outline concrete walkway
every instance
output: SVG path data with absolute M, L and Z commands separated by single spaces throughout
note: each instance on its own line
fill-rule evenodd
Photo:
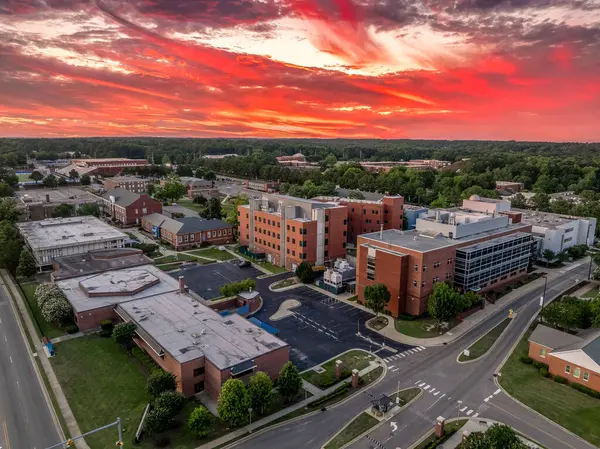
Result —
M 14 300 L 24 322 L 26 330 L 34 344 L 37 356 L 41 364 L 51 388 L 62 415 L 67 425 L 70 436 L 77 436 L 82 434 L 54 371 L 48 358 L 44 350 L 40 335 L 38 334 L 19 290 L 11 276 L 4 270 L 2 269 L 6 285 L 9 289 L 12 299 Z M 78 449 L 91 449 L 82 437 L 74 442 Z M 49 408 L 56 415 L 56 411 L 49 397 L 46 397 Z M 56 424 L 59 435 L 63 435 L 62 429 L 56 416 Z M 46 392 L 46 388 L 42 381 L 42 390 Z

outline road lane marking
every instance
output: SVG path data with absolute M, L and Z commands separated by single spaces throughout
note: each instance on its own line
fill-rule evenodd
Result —
M 440 399 L 441 399 L 445 396 L 447 395 L 443 394 L 442 395 L 441 397 L 440 395 Z
M 423 350 L 427 348 L 423 346 L 420 346 L 418 347 L 422 349 Z
M 5 335 L 4 338 L 5 342 L 7 342 L 7 338 Z
M 421 387 L 422 388 L 425 384 L 425 382 L 424 382 L 420 384 L 419 383 L 419 387 Z
M 12 358 L 10 355 L 9 358 L 12 365 L 13 362 Z
M 467 406 L 465 406 L 459 410 L 461 411 L 459 412 L 464 412 L 467 408 Z
M 420 380 L 419 380 L 415 382 L 415 385 L 420 383 L 422 381 Z
M 475 418 L 479 416 L 479 413 L 475 413 L 472 417 L 473 418 Z
M 392 372 L 396 372 L 399 371 L 400 368 L 395 368 L 397 369 L 392 370 Z
M 7 425 L 5 420 L 3 420 L 2 423 L 3 430 L 5 442 L 7 447 L 7 449 L 10 449 L 10 442 L 8 434 Z
M 437 396 L 440 392 L 441 391 L 436 391 L 438 392 L 434 393 L 434 396 Z
M 497 389 L 494 393 L 494 395 L 496 395 L 500 393 L 501 391 L 501 389 Z
M 428 383 L 424 388 L 425 391 L 426 389 L 426 391 L 431 387 Z
M 467 416 L 470 416 L 473 412 L 473 410 L 471 409 L 467 412 Z
M 392 370 L 390 369 L 394 368 L 394 365 L 392 365 L 387 367 L 389 368 L 387 369 Z
M 17 386 L 20 390 L 20 386 L 18 381 L 16 381 Z
M 434 391 L 436 391 L 435 387 L 434 389 L 433 387 L 429 392 L 433 394 Z

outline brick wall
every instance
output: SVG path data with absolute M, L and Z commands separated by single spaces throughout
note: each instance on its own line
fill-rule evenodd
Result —
M 81 331 L 100 327 L 101 321 L 109 319 L 117 322 L 119 318 L 114 309 L 114 306 L 110 305 L 105 307 L 89 311 L 75 313 L 74 316 L 76 323 Z

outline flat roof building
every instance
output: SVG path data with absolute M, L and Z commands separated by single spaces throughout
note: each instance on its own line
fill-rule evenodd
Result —
M 53 219 L 31 222 L 19 223 L 18 226 L 36 261 L 37 266 L 41 268 L 52 265 L 54 258 L 64 256 L 86 253 L 90 251 L 117 248 L 123 248 L 126 235 L 93 216 L 80 216 L 68 218 Z
M 148 185 L 151 183 L 151 179 L 132 176 L 128 177 L 122 176 L 118 176 L 120 177 L 115 177 L 103 179 L 102 182 L 105 188 L 108 190 L 119 188 L 136 193 L 146 193 L 148 189 Z
M 140 249 L 130 248 L 117 248 L 119 249 L 98 250 L 80 254 L 54 258 L 52 278 L 54 281 L 87 275 L 95 274 L 110 270 L 129 268 L 153 263 L 152 259 L 146 256 Z
M 188 397 L 206 391 L 214 400 L 218 397 L 223 383 L 230 378 L 246 379 L 257 370 L 266 372 L 275 379 L 281 368 L 289 359 L 289 348 L 288 344 L 242 317 L 234 314 L 225 316 L 195 300 L 185 293 L 183 278 L 177 280 L 150 264 L 121 270 L 111 270 L 103 273 L 61 280 L 56 283 L 73 307 L 76 322 L 82 330 L 96 328 L 104 319 L 131 321 L 137 325 L 135 342 L 147 352 L 162 368 L 175 374 L 178 379 L 178 390 Z
M 171 218 L 158 213 L 155 213 L 142 218 L 142 227 L 146 232 L 151 233 L 154 237 L 168 242 L 177 249 L 185 249 L 199 246 L 203 243 L 207 243 L 220 245 L 232 242 L 234 238 L 233 233 L 233 226 L 225 221 L 214 219 L 208 220 L 198 216 L 191 216 L 180 218 Z

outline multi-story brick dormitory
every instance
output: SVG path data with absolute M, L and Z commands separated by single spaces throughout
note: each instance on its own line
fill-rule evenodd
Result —
M 162 213 L 162 204 L 145 193 L 137 193 L 119 188 L 105 192 L 102 196 L 103 202 L 103 211 L 106 216 L 109 216 L 118 223 L 126 226 L 135 225 L 140 225 L 142 217 L 155 213 Z

